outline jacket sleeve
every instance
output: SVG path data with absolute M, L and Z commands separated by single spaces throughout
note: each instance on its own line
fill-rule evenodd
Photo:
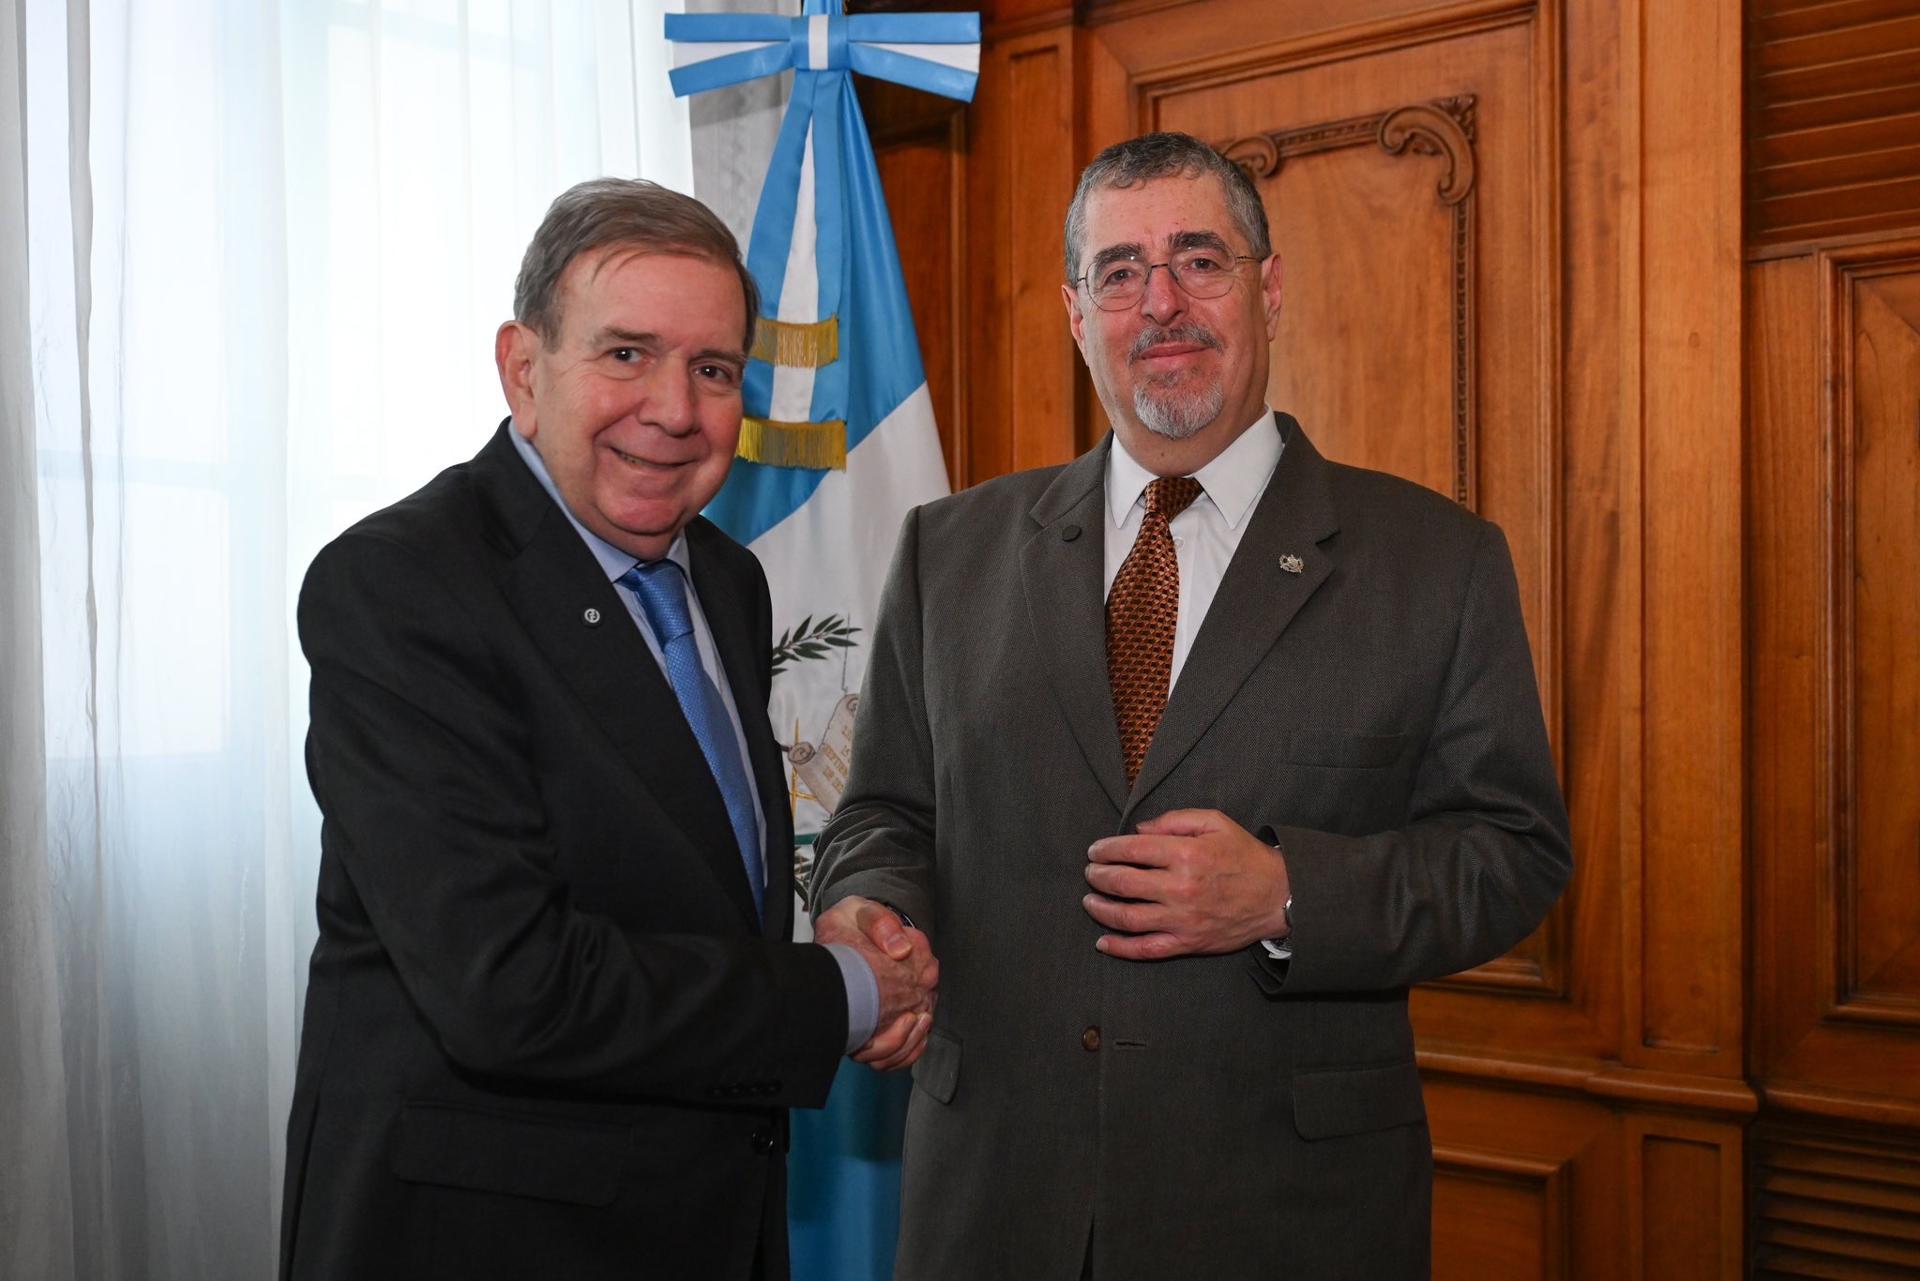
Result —
M 1405 826 L 1359 838 L 1290 826 L 1273 829 L 1288 866 L 1293 903 L 1293 952 L 1284 983 L 1286 994 L 1389 989 L 1454 973 L 1500 956 L 1540 924 L 1572 872 L 1569 826 L 1544 725 L 1510 554 L 1499 528 L 1483 523 L 1430 738 L 1417 765 Z
M 447 1057 L 460 1068 L 485 1077 L 604 1095 L 805 1106 L 824 1103 L 846 1036 L 846 1003 L 838 967 L 825 949 L 736 935 L 628 933 L 574 897 L 549 830 L 519 679 L 439 572 L 411 550 L 378 536 L 351 533 L 323 550 L 308 574 L 299 605 L 299 633 L 311 666 L 309 779 L 323 815 L 322 947 L 378 949 Z
M 904 520 L 882 595 L 855 728 L 856 746 L 847 791 L 817 841 L 812 903 L 815 917 L 842 899 L 856 894 L 883 902 L 906 914 L 937 944 L 933 878 L 935 851 L 935 789 L 922 663 L 923 620 L 918 582 L 918 508 Z

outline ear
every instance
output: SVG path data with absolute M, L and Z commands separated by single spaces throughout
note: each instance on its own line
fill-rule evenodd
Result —
M 1280 255 L 1276 250 L 1262 267 L 1261 285 L 1267 337 L 1270 341 L 1275 336 L 1281 305 L 1283 271 Z
M 496 366 L 504 395 L 510 410 L 516 430 L 527 439 L 533 439 L 537 430 L 537 403 L 535 393 L 535 359 L 540 347 L 540 339 L 530 328 L 516 321 L 508 321 L 500 326 L 496 334 L 495 349 Z
M 1085 362 L 1084 316 L 1078 304 L 1078 290 L 1074 285 L 1063 284 L 1061 288 L 1062 297 L 1069 316 L 1070 331 Z

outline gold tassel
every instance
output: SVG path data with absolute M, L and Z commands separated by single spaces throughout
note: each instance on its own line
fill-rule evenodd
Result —
M 839 356 L 837 317 L 830 316 L 817 322 L 797 323 L 761 318 L 756 326 L 752 357 L 771 364 L 790 367 L 817 368 L 833 363 Z
M 739 458 L 771 466 L 824 470 L 846 470 L 846 425 L 844 420 L 817 422 L 784 422 L 749 416 L 743 418 L 736 454 Z

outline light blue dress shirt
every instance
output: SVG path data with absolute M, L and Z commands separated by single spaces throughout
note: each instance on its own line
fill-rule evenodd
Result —
M 610 544 L 583 525 L 564 501 L 536 449 L 515 429 L 508 433 L 522 460 L 575 529 L 608 578 L 664 675 L 664 652 L 634 594 L 618 587 L 618 580 L 638 563 L 638 558 Z M 754 777 L 743 724 L 694 585 L 689 546 L 683 533 L 675 537 L 666 555 L 680 566 L 689 585 L 688 602 L 700 661 L 722 697 L 747 776 Z M 874 1033 L 880 1012 L 877 979 L 857 949 L 847 944 L 827 944 L 827 949 L 840 967 L 848 1002 L 848 1053 L 864 1044 Z M 754 802 L 756 826 L 763 849 L 767 822 L 761 800 L 755 788 Z

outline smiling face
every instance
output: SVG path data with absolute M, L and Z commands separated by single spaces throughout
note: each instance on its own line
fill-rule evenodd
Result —
M 527 325 L 508 321 L 496 337 L 496 361 L 517 430 L 533 444 L 572 514 L 600 538 L 642 559 L 656 560 L 721 487 L 731 464 L 741 424 L 746 316 L 741 280 L 730 265 L 687 254 L 615 246 L 581 253 L 560 277 L 558 332 L 549 346 Z
M 1232 286 L 1220 297 L 1196 299 L 1183 292 L 1166 269 L 1153 269 L 1138 303 L 1117 312 L 1098 309 L 1083 285 L 1063 288 L 1072 332 L 1113 428 L 1133 458 L 1162 475 L 1191 474 L 1223 450 L 1264 408 L 1270 342 L 1277 322 L 1281 277 L 1277 254 L 1258 264 L 1239 262 Z M 1154 179 L 1128 187 L 1103 187 L 1092 192 L 1087 201 L 1083 257 L 1075 274 L 1088 273 L 1130 255 L 1140 264 L 1163 263 L 1178 254 L 1211 248 L 1230 259 L 1251 250 L 1231 213 L 1219 179 L 1205 175 Z

